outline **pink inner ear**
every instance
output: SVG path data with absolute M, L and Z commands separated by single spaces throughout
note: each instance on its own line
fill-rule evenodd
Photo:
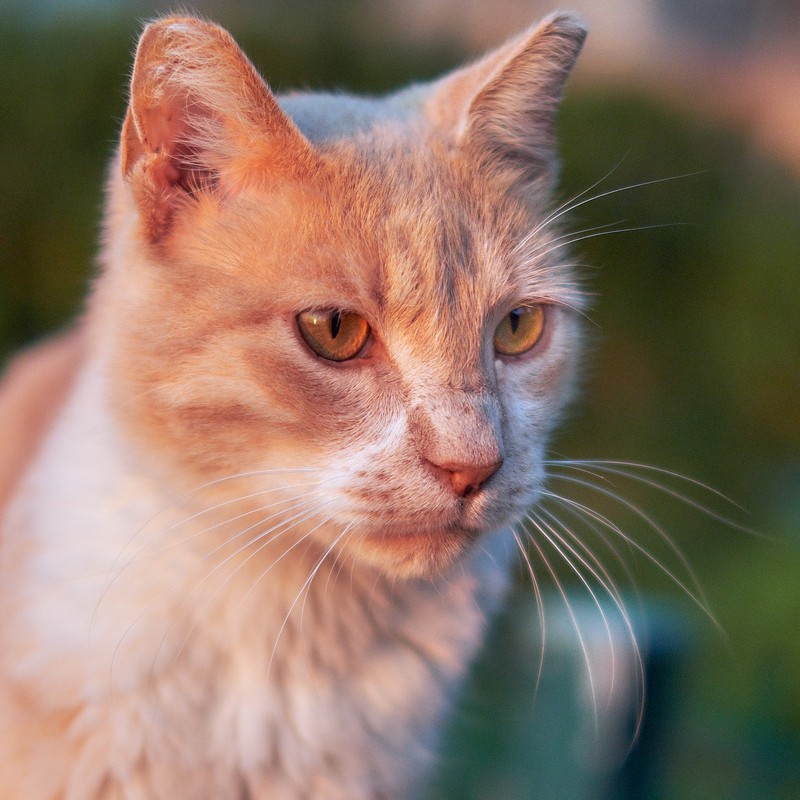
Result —
M 175 142 L 186 138 L 186 133 L 188 126 L 186 119 L 187 115 L 185 98 L 173 96 L 164 99 L 156 105 L 141 109 L 139 122 L 144 135 L 145 144 L 154 152 L 173 150 Z
M 162 187 L 175 187 L 190 194 L 195 194 L 200 190 L 213 188 L 217 183 L 215 172 L 202 145 L 199 129 L 212 116 L 200 103 L 193 103 L 184 96 L 174 95 L 153 106 L 141 110 L 140 123 L 143 134 L 145 149 L 164 156 L 151 171 L 152 178 Z
M 181 185 L 182 181 L 181 172 L 167 159 L 160 159 L 153 162 L 149 172 L 157 185 L 165 187 L 177 186 Z

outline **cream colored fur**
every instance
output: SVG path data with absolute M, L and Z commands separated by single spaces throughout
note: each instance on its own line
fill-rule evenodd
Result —
M 119 157 L 112 167 L 101 274 L 77 334 L 11 369 L 0 397 L 12 420 L 0 483 L 2 538 L 0 554 L 0 797 L 4 800 L 212 800 L 405 798 L 415 796 L 425 779 L 442 727 L 489 617 L 503 599 L 511 553 L 509 527 L 538 499 L 546 440 L 569 395 L 578 348 L 580 294 L 547 213 L 554 172 L 553 114 L 585 32 L 573 18 L 559 14 L 468 68 L 381 100 L 302 94 L 276 100 L 225 31 L 193 18 L 171 18 L 148 25 L 139 45 Z M 370 322 L 371 338 L 358 359 L 327 363 L 304 345 L 294 321 L 300 311 L 319 308 L 353 310 Z M 544 304 L 547 318 L 540 342 L 520 357 L 501 357 L 492 350 L 492 333 L 506 314 L 527 303 Z

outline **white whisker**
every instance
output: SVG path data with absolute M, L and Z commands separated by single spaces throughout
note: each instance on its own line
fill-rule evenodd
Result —
M 649 515 L 640 507 L 617 492 L 584 479 L 560 474 L 559 479 L 566 482 L 582 486 L 600 494 L 618 503 L 629 510 L 652 529 L 669 548 L 678 559 L 691 580 L 695 590 L 703 601 L 703 605 L 707 604 L 699 580 L 694 572 L 685 555 L 673 538 Z
M 350 523 L 333 541 L 318 560 L 296 595 L 289 607 L 282 623 L 275 638 L 267 669 L 267 674 L 270 674 L 272 665 L 279 642 L 291 615 L 298 601 L 311 584 L 318 571 L 328 556 L 345 535 L 349 532 L 354 523 Z
M 589 517 L 561 499 L 551 494 L 546 499 L 555 504 L 565 513 L 570 515 L 574 520 L 591 531 L 608 550 L 616 562 L 625 574 L 633 591 L 641 603 L 634 576 L 628 564 L 609 537 L 595 520 Z M 562 520 L 542 504 L 539 504 L 537 511 L 549 514 L 551 519 L 557 520 L 564 530 L 568 532 L 573 540 L 588 553 L 592 553 L 593 560 L 598 566 L 602 564 L 601 560 L 594 554 L 580 536 L 572 531 Z M 629 550 L 634 550 L 628 543 Z
M 612 492 L 608 495 L 630 509 L 662 537 L 676 554 L 683 566 L 687 569 L 687 573 L 695 586 L 694 590 L 689 588 L 678 576 L 645 547 L 623 531 L 620 527 L 606 516 L 582 503 L 552 492 L 544 491 L 542 495 L 558 500 L 599 523 L 603 527 L 618 536 L 632 548 L 640 553 L 652 563 L 688 596 L 724 636 L 724 631 L 710 609 L 697 579 L 682 552 L 666 533 L 649 517 L 640 509 Z M 594 487 L 599 493 L 604 491 L 599 487 Z
M 259 550 L 285 533 L 293 527 L 315 516 L 324 504 L 320 504 L 309 509 L 307 507 L 288 519 L 284 519 L 250 539 L 217 564 L 187 592 L 183 595 L 176 611 L 178 615 L 188 607 L 191 599 L 211 577 L 222 569 L 235 558 L 257 542 L 264 542 Z M 271 514 L 226 540 L 184 569 L 172 581 L 172 586 L 184 580 L 196 569 L 215 554 L 225 549 L 234 541 L 278 514 Z M 139 614 L 130 624 L 117 643 L 111 661 L 110 669 L 112 673 L 118 651 L 126 638 L 140 621 L 152 610 L 159 607 L 159 601 L 170 594 L 170 587 L 164 587 Z M 166 627 L 154 657 L 150 675 L 152 680 L 159 656 L 175 623 L 173 622 Z M 179 655 L 197 624 L 200 614 L 196 612 L 194 622 L 187 632 L 173 660 Z M 239 566 L 205 602 L 202 609 L 208 606 L 239 569 Z M 308 506 L 313 500 L 296 504 L 291 510 L 303 505 Z
M 258 548 L 245 559 L 238 564 L 234 569 L 205 601 L 198 612 L 194 614 L 194 618 L 174 656 L 173 661 L 177 659 L 185 647 L 205 612 L 245 565 L 278 538 L 300 524 L 309 520 L 318 513 L 318 509 L 314 509 L 309 513 L 297 515 L 284 523 L 275 526 L 265 533 L 253 538 L 243 546 L 214 567 L 212 571 L 189 593 L 190 597 L 202 583 L 254 543 L 261 542 Z M 262 571 L 256 581 L 252 582 L 240 599 L 237 607 L 240 609 L 255 587 L 271 570 L 278 563 L 301 542 L 308 541 L 314 532 L 331 520 L 334 516 L 328 516 L 296 540 L 288 547 Z M 285 527 L 281 532 L 270 538 L 264 538 L 270 533 L 281 527 Z M 169 630 L 169 628 L 162 640 L 162 648 Z
M 580 200 L 580 202 L 569 201 L 559 207 L 535 227 L 534 234 L 538 234 L 547 226 L 551 224 L 561 217 L 589 203 L 623 192 L 697 176 L 698 172 L 687 173 L 679 175 L 649 180 L 613 188 L 581 200 L 581 197 L 604 181 L 612 173 L 610 172 L 583 192 L 576 196 L 573 200 Z
M 554 249 L 559 245 L 567 246 L 563 244 L 573 237 L 580 236 L 591 233 L 615 230 L 615 226 L 625 224 L 628 220 L 616 220 L 616 221 L 605 223 L 582 229 L 571 231 L 566 231 L 554 237 L 546 238 L 536 247 L 530 248 L 531 242 L 535 241 L 537 237 L 530 234 L 518 244 L 515 250 L 520 251 L 523 256 L 527 259 L 534 257 L 540 253 L 544 249 Z
M 546 646 L 546 619 L 544 601 L 543 595 L 529 556 L 528 552 L 516 531 L 513 531 L 513 537 L 517 545 L 531 580 L 531 585 L 533 589 L 540 629 L 540 652 L 538 662 L 535 686 L 535 692 L 537 694 L 543 672 Z
M 555 460 L 546 462 L 550 466 L 562 467 L 579 471 L 586 471 L 594 477 L 608 480 L 601 473 L 619 476 L 649 486 L 678 500 L 726 526 L 757 536 L 757 532 L 745 527 L 692 498 L 659 481 L 637 474 L 635 470 L 639 470 L 663 475 L 685 483 L 712 494 L 744 514 L 745 509 L 723 493 L 703 482 L 668 469 L 633 462 L 609 460 Z M 555 477 L 562 477 L 555 473 L 550 473 Z
M 594 715 L 596 730 L 598 723 L 598 712 L 594 673 L 587 646 L 576 615 L 566 592 L 558 577 L 557 573 L 536 539 L 528 533 L 527 537 L 537 552 L 542 562 L 545 566 L 562 598 L 576 634 L 586 667 Z
M 552 252 L 567 248 L 581 241 L 592 239 L 602 236 L 606 236 L 659 229 L 679 226 L 688 224 L 681 222 L 642 225 L 584 233 L 576 235 L 566 234 L 551 241 L 545 241 L 539 249 L 534 248 L 530 253 L 526 254 L 526 258 L 542 258 Z
M 539 509 L 539 513 L 532 512 L 551 535 L 561 543 L 601 587 L 617 609 L 630 642 L 637 670 L 639 698 L 634 738 L 638 735 L 643 717 L 644 705 L 644 688 L 645 680 L 644 661 L 631 618 L 618 589 L 612 577 L 588 546 L 560 520 L 545 509 Z M 612 656 L 612 672 L 609 690 L 609 703 L 612 699 L 616 678 L 616 662 L 613 638 L 604 610 L 585 579 L 572 561 L 539 525 L 535 527 L 545 536 L 570 566 L 590 593 L 601 615 L 606 631 Z M 574 547 L 554 526 L 560 528 L 575 545 Z M 547 516 L 551 523 L 546 522 L 541 518 L 541 514 Z M 576 546 L 587 555 L 581 555 Z
M 178 507 L 191 496 L 203 490 L 221 483 L 246 477 L 280 474 L 287 472 L 320 472 L 315 468 L 281 469 L 272 469 L 239 473 L 214 480 L 197 487 L 181 496 L 172 507 Z M 152 517 L 138 529 L 132 535 L 118 553 L 108 570 L 108 578 L 98 601 L 98 606 L 108 591 L 125 567 L 118 570 L 118 566 L 123 556 L 137 538 L 141 536 L 160 516 L 168 511 L 165 509 Z M 168 533 L 180 526 L 187 523 L 204 514 L 222 507 L 269 492 L 291 489 L 300 486 L 312 486 L 316 484 L 308 483 L 283 486 L 229 499 L 214 506 L 203 510 L 169 527 L 166 531 Z M 149 547 L 147 543 L 126 562 L 126 566 L 134 561 Z M 92 615 L 92 625 L 97 614 L 97 607 Z M 321 481 L 319 485 L 325 482 Z
M 246 593 L 243 596 L 240 602 L 241 605 L 266 575 L 296 547 L 303 542 L 308 542 L 313 534 L 327 523 L 333 520 L 335 515 L 329 515 L 314 527 L 294 542 L 287 548 L 276 558 L 261 572 L 256 580 L 252 582 Z M 268 542 L 259 547 L 250 557 L 251 558 L 261 552 Z
M 563 541 L 553 528 L 529 513 L 526 518 L 553 548 L 576 576 L 590 596 L 601 617 L 611 654 L 611 675 L 609 695 L 606 703 L 610 702 L 616 678 L 616 647 L 609 622 L 604 609 L 591 585 L 582 572 L 559 543 Z M 566 547 L 577 560 L 595 578 L 606 591 L 612 599 L 616 601 L 616 596 L 598 575 L 571 546 Z
M 251 538 L 215 565 L 195 587 L 192 591 L 199 587 L 209 578 L 231 561 L 235 559 L 253 545 L 258 543 L 259 547 L 248 557 L 247 561 L 293 528 L 318 514 L 320 509 L 334 501 L 330 500 L 314 506 L 309 510 L 307 506 L 314 501 L 306 501 L 297 504 L 288 510 L 293 510 L 305 506 L 302 510 L 287 519 L 282 519 L 273 526 Z M 260 520 L 219 545 L 194 564 L 192 570 L 220 551 L 225 549 L 233 542 L 249 531 L 276 517 L 279 513 L 274 513 Z M 236 574 L 243 564 L 238 565 L 236 569 L 229 578 Z
M 236 521 L 271 508 L 289 503 L 296 504 L 259 520 L 241 531 L 233 538 L 237 538 L 274 517 L 300 506 L 296 501 L 301 498 L 316 498 L 318 492 L 307 492 L 302 494 L 280 500 L 265 506 L 260 506 L 219 522 L 202 530 L 193 532 L 179 540 L 170 542 L 160 542 L 160 546 L 146 555 L 151 558 L 158 556 L 205 534 L 231 524 Z M 125 572 L 141 560 L 148 549 L 155 546 L 155 541 L 146 544 L 111 575 L 110 569 L 107 580 L 98 598 L 90 624 L 90 631 L 93 626 L 100 607 L 108 593 Z M 228 544 L 232 540 L 228 540 L 206 556 L 212 554 Z M 112 569 L 119 563 L 120 554 L 115 559 Z M 173 525 L 166 533 L 174 530 L 179 526 Z M 310 500 L 303 500 L 302 504 L 307 504 Z M 200 516 L 195 514 L 190 520 Z

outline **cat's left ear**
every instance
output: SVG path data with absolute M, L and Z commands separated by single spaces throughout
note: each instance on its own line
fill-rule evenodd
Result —
M 155 243 L 168 234 L 187 199 L 204 192 L 229 193 L 252 181 L 301 180 L 318 164 L 312 147 L 279 106 L 273 94 L 227 31 L 195 17 L 173 17 L 157 20 L 146 27 L 139 41 L 132 75 L 130 101 L 122 132 L 120 158 L 122 172 L 133 193 L 147 237 Z
M 556 162 L 555 117 L 565 86 L 587 34 L 586 26 L 576 15 L 558 12 L 477 62 L 451 74 L 433 86 L 427 105 L 428 115 L 438 127 L 446 126 L 460 147 L 491 166 L 493 170 L 510 175 L 513 182 L 527 183 L 544 181 L 549 184 L 555 180 Z

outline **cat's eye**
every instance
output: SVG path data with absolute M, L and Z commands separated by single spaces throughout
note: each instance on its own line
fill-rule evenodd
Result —
M 508 356 L 518 356 L 530 350 L 540 339 L 544 330 L 545 314 L 543 304 L 531 304 L 517 307 L 507 314 L 496 328 L 494 335 L 494 346 L 497 353 Z
M 328 309 L 330 310 L 309 310 L 296 315 L 298 328 L 306 344 L 321 357 L 336 362 L 346 361 L 355 358 L 365 346 L 370 334 L 370 327 L 364 318 L 354 312 Z

